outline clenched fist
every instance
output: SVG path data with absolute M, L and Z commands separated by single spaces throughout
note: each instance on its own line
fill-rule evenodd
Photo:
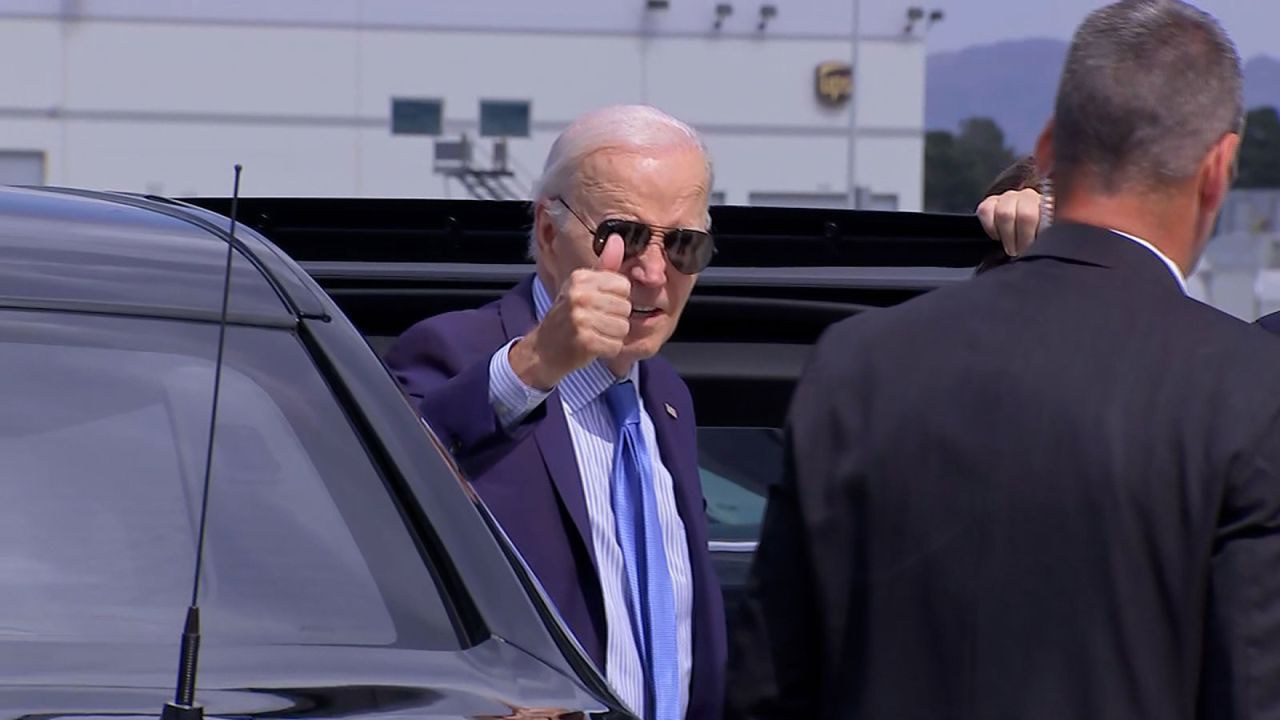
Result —
M 551 307 L 536 328 L 511 347 L 509 358 L 512 368 L 524 383 L 534 388 L 549 390 L 567 375 L 599 358 L 612 359 L 621 352 L 630 329 L 631 303 L 631 281 L 620 272 L 624 251 L 622 237 L 614 235 L 608 239 L 595 267 L 575 270 L 561 286 Z
M 1001 194 L 988 197 L 978 206 L 977 213 L 984 229 L 991 238 L 1001 242 L 1007 255 L 1015 257 L 1026 251 L 1035 240 L 1040 230 L 1040 210 L 1041 194 L 1034 189 L 1027 188 L 1019 190 L 1011 190 Z

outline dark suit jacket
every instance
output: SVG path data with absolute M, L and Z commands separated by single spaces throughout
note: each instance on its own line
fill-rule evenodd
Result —
M 1107 230 L 1062 223 L 1047 231 L 1024 257 L 964 284 L 837 324 L 824 336 L 797 390 L 788 423 L 788 471 L 770 499 L 759 552 L 731 646 L 730 717 L 839 717 L 875 719 L 1085 720 L 1280 717 L 1280 341 L 1183 295 L 1168 268 L 1148 250 Z
M 508 341 L 528 333 L 535 325 L 531 275 L 497 302 L 475 310 L 443 314 L 417 323 L 395 342 L 385 361 L 467 476 L 539 580 L 575 636 L 600 669 L 605 667 L 606 622 L 584 492 L 559 394 L 555 392 L 511 434 L 501 428 L 489 400 L 489 362 L 493 353 Z M 693 584 L 692 671 L 688 718 L 716 720 L 721 716 L 725 655 L 725 628 L 722 599 L 708 549 L 708 530 L 697 462 L 694 411 L 687 387 L 666 360 L 655 358 L 639 363 L 641 394 L 654 424 L 660 454 L 674 481 L 676 505 L 686 529 Z M 677 411 L 674 418 L 664 408 L 667 403 Z
M 1256 322 L 1260 327 L 1274 334 L 1280 335 L 1280 312 L 1276 312 L 1259 318 Z

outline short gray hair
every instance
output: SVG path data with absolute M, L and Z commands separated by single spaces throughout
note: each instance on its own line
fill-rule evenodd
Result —
M 1055 106 L 1053 140 L 1055 181 L 1061 186 L 1084 173 L 1105 193 L 1131 185 L 1155 190 L 1191 177 L 1210 148 L 1225 134 L 1241 130 L 1244 114 L 1241 60 L 1233 43 L 1214 17 L 1180 0 L 1121 0 L 1091 13 L 1075 34 L 1065 64 Z
M 706 161 L 708 193 L 713 182 L 713 167 L 705 144 L 693 128 L 659 109 L 645 105 L 612 105 L 589 112 L 571 123 L 557 138 L 550 149 L 541 176 L 533 185 L 532 207 L 555 198 L 573 194 L 582 162 L 596 152 L 608 149 L 641 150 L 668 150 L 691 149 L 698 151 Z M 550 205 L 548 210 L 559 224 L 565 221 L 567 213 L 559 205 Z M 536 222 L 530 233 L 529 258 L 536 257 L 537 245 Z

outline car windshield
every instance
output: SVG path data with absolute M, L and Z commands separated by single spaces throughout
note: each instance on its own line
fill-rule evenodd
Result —
M 190 597 L 203 483 L 218 332 L 216 325 L 152 319 L 18 311 L 0 311 L 0 480 L 0 640 L 157 644 L 168 658 Z M 209 504 L 201 599 L 205 642 L 232 644 L 308 644 L 456 648 L 459 642 L 429 569 L 366 450 L 297 336 L 287 330 L 232 326 L 228 331 Z

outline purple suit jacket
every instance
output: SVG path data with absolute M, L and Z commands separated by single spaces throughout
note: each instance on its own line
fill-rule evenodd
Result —
M 529 565 L 584 649 L 601 669 L 605 667 L 606 623 L 584 492 L 559 394 L 555 392 L 519 426 L 508 433 L 500 426 L 489 400 L 489 362 L 494 352 L 508 341 L 529 332 L 535 325 L 531 275 L 499 300 L 479 309 L 442 314 L 419 322 L 400 336 L 387 354 L 387 364 Z M 692 651 L 693 666 L 687 719 L 720 720 L 726 651 L 724 609 L 707 544 L 708 529 L 697 463 L 694 410 L 687 387 L 667 361 L 656 357 L 639 363 L 640 387 L 647 412 L 653 420 L 661 456 L 673 478 L 677 508 L 686 528 L 693 586 Z M 676 409 L 676 418 L 666 411 L 665 404 Z

